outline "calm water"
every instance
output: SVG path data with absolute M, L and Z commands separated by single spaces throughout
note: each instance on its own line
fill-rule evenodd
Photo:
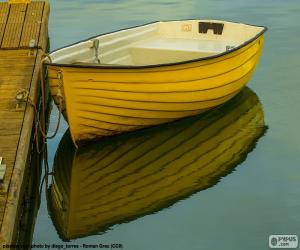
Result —
M 223 1 L 215 0 L 200 0 L 175 1 L 159 0 L 150 2 L 146 1 L 122 1 L 88 0 L 60 1 L 49 1 L 52 6 L 50 24 L 51 50 L 93 35 L 157 20 L 195 18 L 223 19 L 268 26 L 264 53 L 260 64 L 249 86 L 252 90 L 251 95 L 259 97 L 259 108 L 256 112 L 264 113 L 265 122 L 270 128 L 258 141 L 254 150 L 249 153 L 246 159 L 231 159 L 234 166 L 224 165 L 225 169 L 216 170 L 212 178 L 199 177 L 197 182 L 192 175 L 186 179 L 185 193 L 180 194 L 179 190 L 171 189 L 165 192 L 165 198 L 149 196 L 154 206 L 140 209 L 138 202 L 133 205 L 136 209 L 124 216 L 112 216 L 112 220 L 106 220 L 106 215 L 102 212 L 103 217 L 93 213 L 88 218 L 89 222 L 76 220 L 70 217 L 69 226 L 85 228 L 85 237 L 75 239 L 68 243 L 81 244 L 101 244 L 121 243 L 125 249 L 131 250 L 162 249 L 220 249 L 224 250 L 247 249 L 268 249 L 268 238 L 270 234 L 300 234 L 300 136 L 298 132 L 300 119 L 299 112 L 300 87 L 299 83 L 300 55 L 300 29 L 299 22 L 300 2 L 295 0 L 266 0 L 262 1 L 230 0 Z M 64 244 L 63 238 L 68 238 L 66 232 L 56 230 L 59 218 L 50 217 L 44 191 L 33 238 L 33 243 Z M 90 158 L 99 169 L 103 166 L 97 155 L 111 145 L 99 144 L 76 154 L 78 172 Z M 239 136 L 240 132 L 249 128 L 249 141 L 234 149 L 238 152 L 248 151 L 254 142 L 261 134 L 259 130 L 263 124 L 253 124 L 250 120 L 242 127 L 238 127 L 231 137 Z M 110 196 L 102 198 L 100 190 L 93 194 L 104 200 L 95 204 L 95 199 L 83 196 L 84 190 L 79 189 L 77 195 L 89 200 L 90 206 L 99 207 L 110 199 L 117 202 L 131 198 L 120 190 L 121 197 Z M 50 166 L 54 165 L 54 157 L 61 139 L 67 129 L 67 124 L 63 123 L 58 136 L 49 142 Z M 77 174 L 69 169 L 72 164 L 67 161 L 69 155 L 75 154 L 70 145 L 68 154 L 60 149 L 58 155 L 67 156 L 65 170 L 68 176 Z M 137 134 L 128 138 L 115 139 L 113 146 L 126 145 L 126 140 L 135 141 L 146 135 Z M 229 107 L 216 115 L 228 117 L 239 114 L 240 110 L 233 110 Z M 53 109 L 50 130 L 52 130 L 57 117 L 57 110 Z M 225 125 L 234 131 L 234 124 L 216 123 L 220 128 Z M 250 111 L 255 109 L 255 104 L 243 103 Z M 218 135 L 211 135 L 211 139 L 217 144 L 220 139 Z M 157 131 L 146 132 L 151 133 L 163 134 L 166 128 L 162 128 Z M 179 125 L 189 130 L 193 123 Z M 229 157 L 234 157 L 235 151 L 225 153 Z M 102 188 L 91 184 L 91 190 Z M 241 113 L 244 122 L 249 118 Z M 110 211 L 118 212 L 113 205 Z M 207 167 L 207 172 L 217 166 Z M 170 133 L 177 133 L 171 129 L 166 129 Z M 98 230 L 92 228 L 98 223 Z M 213 126 L 211 120 L 207 126 Z M 70 199 L 77 199 L 73 194 Z M 74 205 L 73 210 L 80 209 Z M 161 188 L 158 184 L 153 188 Z M 56 209 L 52 207 L 52 215 Z M 65 135 L 63 143 L 67 140 Z

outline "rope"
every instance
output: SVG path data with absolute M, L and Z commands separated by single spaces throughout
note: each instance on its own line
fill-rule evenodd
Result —
M 42 106 L 43 124 L 39 123 L 39 128 L 41 133 L 45 140 L 46 139 L 52 139 L 57 135 L 59 128 L 62 114 L 62 110 L 63 96 L 61 92 L 62 84 L 62 73 L 60 70 L 58 74 L 59 83 L 59 87 L 57 95 L 57 97 L 59 100 L 58 107 L 59 105 L 59 114 L 57 123 L 53 134 L 49 136 L 47 136 L 45 124 L 46 124 L 46 116 L 45 118 L 46 110 L 46 94 L 45 96 L 46 90 L 46 85 L 44 76 L 45 76 L 44 72 L 43 63 L 40 71 L 41 77 L 40 75 L 41 81 L 42 102 Z M 48 59 L 50 58 L 51 63 L 51 59 L 49 55 L 46 54 L 42 56 L 42 63 L 44 62 L 46 58 Z
M 35 103 L 30 96 L 28 89 L 21 89 L 17 91 L 16 95 L 16 99 L 19 103 L 24 102 L 29 104 L 33 107 L 34 113 L 34 138 L 38 154 L 40 154 L 45 151 L 45 144 L 47 143 L 47 139 L 53 139 L 57 135 L 60 125 L 62 113 L 63 96 L 61 92 L 61 89 L 63 85 L 62 80 L 62 72 L 59 72 L 58 78 L 59 80 L 59 88 L 57 96 L 59 100 L 58 107 L 59 105 L 59 114 L 56 126 L 54 131 L 52 135 L 47 135 L 46 130 L 46 86 L 44 70 L 44 63 L 47 59 L 52 63 L 51 57 L 47 54 L 43 54 L 41 60 L 42 65 L 40 70 L 41 88 L 41 102 L 42 106 L 41 113 L 41 118 L 40 120 L 38 109 Z M 41 148 L 39 141 L 39 132 L 43 138 L 43 145 Z
M 46 85 L 44 69 L 44 63 L 47 59 L 51 64 L 52 60 L 51 57 L 47 54 L 43 54 L 41 58 L 41 64 L 42 62 L 40 73 L 41 84 L 42 112 L 42 122 L 40 122 L 38 115 L 37 117 L 38 129 L 41 134 L 43 138 L 43 147 L 42 151 L 43 155 L 44 175 L 41 182 L 39 192 L 41 195 L 43 185 L 45 182 L 45 192 L 47 196 L 47 190 L 49 185 L 48 182 L 48 176 L 53 174 L 49 172 L 48 152 L 47 143 L 47 139 L 52 139 L 57 135 L 59 128 L 61 120 L 62 112 L 63 96 L 61 92 L 60 88 L 62 88 L 63 83 L 61 82 L 62 80 L 62 74 L 60 71 L 59 84 L 60 85 L 59 89 L 60 95 L 58 95 L 59 101 L 58 105 L 59 107 L 59 114 L 57 123 L 53 134 L 49 136 L 46 131 Z M 38 150 L 38 145 L 37 147 L 37 152 Z M 37 113 L 37 108 L 36 111 Z
M 17 102 L 20 103 L 22 102 L 27 103 L 32 106 L 32 107 L 34 111 L 34 138 L 36 145 L 38 154 L 41 154 L 42 150 L 40 148 L 38 138 L 38 125 L 39 121 L 38 114 L 37 106 L 36 105 L 29 95 L 29 91 L 26 89 L 21 89 L 17 91 L 16 98 Z
M 43 54 L 41 58 L 40 80 L 41 86 L 41 119 L 40 119 L 37 105 L 30 96 L 29 89 L 21 89 L 17 91 L 15 99 L 17 100 L 18 105 L 23 102 L 28 104 L 33 107 L 34 113 L 34 139 L 36 146 L 36 150 L 39 155 L 43 154 L 42 155 L 44 168 L 44 175 L 41 182 L 39 190 L 39 196 L 41 193 L 44 182 L 46 185 L 46 191 L 47 193 L 48 181 L 48 176 L 53 174 L 49 172 L 48 154 L 47 145 L 47 139 L 53 139 L 57 135 L 61 121 L 63 102 L 64 96 L 63 98 L 62 90 L 63 84 L 62 73 L 60 70 L 58 76 L 59 86 L 57 96 L 58 100 L 59 112 L 58 120 L 56 125 L 55 130 L 52 135 L 47 135 L 46 128 L 46 85 L 44 69 L 44 63 L 47 59 L 52 63 L 51 57 L 47 54 Z M 40 139 L 39 134 L 41 134 L 43 141 L 41 147 L 39 139 Z

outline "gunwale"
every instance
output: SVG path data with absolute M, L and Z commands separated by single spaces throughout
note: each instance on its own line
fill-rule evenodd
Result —
M 245 47 L 249 44 L 253 42 L 263 35 L 268 29 L 266 26 L 262 26 L 230 21 L 230 23 L 248 25 L 254 27 L 262 28 L 262 30 L 256 34 L 256 35 L 230 50 L 220 53 L 213 55 L 198 58 L 189 60 L 185 60 L 177 62 L 153 64 L 145 65 L 103 65 L 85 64 L 87 65 L 74 64 L 60 63 L 56 63 L 45 61 L 45 65 L 72 68 L 79 68 L 102 69 L 146 69 L 159 68 L 163 68 L 171 66 L 183 65 L 203 61 L 207 61 L 211 59 L 219 58 L 229 54 L 231 54 Z M 180 20 L 171 20 L 157 21 L 151 22 L 136 26 L 126 28 L 117 30 L 110 32 L 99 34 L 88 38 L 62 47 L 54 50 L 50 52 L 50 56 L 55 52 L 90 40 L 98 37 L 132 29 L 144 26 L 161 22 L 187 21 L 187 19 Z M 200 21 L 200 19 L 188 19 L 188 21 Z

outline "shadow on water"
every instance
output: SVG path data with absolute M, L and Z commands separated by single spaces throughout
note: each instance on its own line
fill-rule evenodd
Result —
M 266 131 L 262 106 L 256 94 L 247 87 L 239 95 L 221 107 L 205 114 L 181 120 L 177 122 L 114 137 L 77 149 L 73 146 L 68 130 L 61 141 L 55 157 L 53 181 L 47 192 L 48 211 L 60 236 L 64 241 L 98 233 L 103 233 L 113 225 L 130 221 L 142 216 L 157 212 L 199 191 L 213 186 L 224 176 L 232 172 L 238 164 L 245 160 L 248 154 L 255 146 L 257 141 Z

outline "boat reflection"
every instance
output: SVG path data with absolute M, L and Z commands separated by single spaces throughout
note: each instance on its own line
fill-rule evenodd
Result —
M 114 137 L 77 149 L 73 145 L 68 131 L 63 137 L 55 157 L 53 182 L 48 191 L 48 208 L 55 225 L 62 239 L 66 240 L 84 236 L 103 231 L 115 224 L 129 221 L 141 216 L 159 211 L 194 193 L 212 186 L 231 171 L 246 158 L 247 154 L 254 148 L 257 140 L 262 136 L 266 129 L 262 106 L 255 93 L 246 87 L 241 93 L 223 106 L 206 114 L 185 119 L 177 122 Z

